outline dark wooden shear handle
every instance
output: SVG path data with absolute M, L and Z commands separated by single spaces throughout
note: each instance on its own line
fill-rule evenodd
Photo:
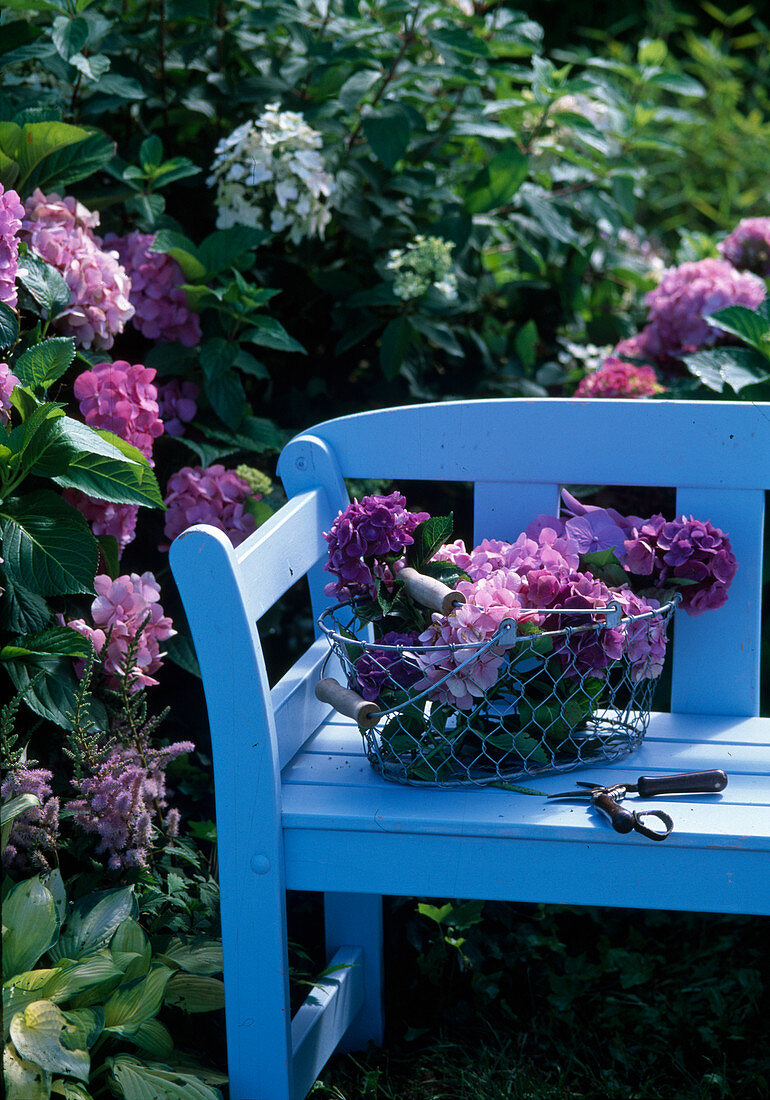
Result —
M 727 776 L 721 769 L 668 776 L 648 777 L 640 777 L 636 786 L 640 796 L 647 797 L 664 794 L 707 793 L 715 793 L 724 789 L 727 784 Z
M 622 805 L 610 795 L 605 793 L 592 794 L 592 805 L 609 819 L 614 829 L 620 833 L 627 833 L 633 830 L 635 826 L 635 817 L 633 813 Z

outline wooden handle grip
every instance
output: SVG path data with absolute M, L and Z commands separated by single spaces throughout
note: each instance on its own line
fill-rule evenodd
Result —
M 696 793 L 716 793 L 724 789 L 727 784 L 727 777 L 724 771 L 719 769 L 701 772 L 685 773 L 677 775 L 650 777 L 640 777 L 638 781 L 638 793 L 643 797 L 648 797 L 663 794 Z
M 616 831 L 620 833 L 627 833 L 634 829 L 635 820 L 633 813 L 624 807 L 608 794 L 600 793 L 592 797 L 593 806 L 607 817 Z
M 429 609 L 445 615 L 450 614 L 455 607 L 466 602 L 465 598 L 462 593 L 450 588 L 442 582 L 434 578 L 421 574 L 416 570 L 410 567 L 405 567 L 398 574 L 398 578 L 402 580 L 408 592 L 416 602 Z
M 378 719 L 372 716 L 380 710 L 374 702 L 368 702 L 352 690 L 344 687 L 331 677 L 319 680 L 315 688 L 315 695 L 320 701 L 328 703 L 341 714 L 355 720 L 359 726 L 367 729 L 371 728 L 377 724 Z

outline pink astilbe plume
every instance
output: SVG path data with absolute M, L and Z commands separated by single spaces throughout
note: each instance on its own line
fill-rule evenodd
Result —
M 61 273 L 70 289 L 70 302 L 54 321 L 55 326 L 85 348 L 109 348 L 135 311 L 130 301 L 130 281 L 115 252 L 103 249 L 101 240 L 92 231 L 99 222 L 99 213 L 92 212 L 72 197 L 62 198 L 54 193 L 46 197 L 39 188 L 26 200 L 21 236 L 33 252 Z
M 24 868 L 29 866 L 42 873 L 50 870 L 50 863 L 46 855 L 56 851 L 59 831 L 59 799 L 52 795 L 51 784 L 53 773 L 45 768 L 31 768 L 23 765 L 10 770 L 0 786 L 0 796 L 6 801 L 25 793 L 34 794 L 40 801 L 40 806 L 30 808 L 14 819 L 8 843 L 2 853 L 2 865 L 9 868 Z
M 113 579 L 106 575 L 97 575 L 94 584 L 97 595 L 91 606 L 92 625 L 82 620 L 73 620 L 67 624 L 91 640 L 97 654 L 101 657 L 108 684 L 114 691 L 119 688 L 121 680 L 127 673 L 130 680 L 129 688 L 132 692 L 158 683 L 152 676 L 161 667 L 163 655 L 159 645 L 174 634 L 172 619 L 166 616 L 160 603 L 160 588 L 151 571 L 140 575 L 134 573 Z M 125 669 L 126 655 L 140 627 L 133 667 Z
M 71 783 L 81 796 L 64 804 L 74 816 L 74 821 L 87 832 L 98 836 L 97 854 L 109 854 L 108 867 L 114 870 L 147 865 L 153 835 L 153 819 L 158 827 L 165 826 L 166 835 L 176 835 L 179 818 L 177 810 L 171 810 L 159 822 L 157 813 L 167 808 L 165 769 L 170 761 L 194 749 L 193 742 L 178 742 L 167 747 L 158 749 L 147 748 L 142 755 L 135 747 L 114 747 L 107 758 L 93 770 L 92 774 Z
M 19 235 L 24 214 L 24 208 L 16 191 L 4 188 L 0 183 L 0 301 L 15 310 L 17 304 L 17 293 L 15 283 L 18 266 L 18 253 Z
M 103 243 L 116 251 L 129 276 L 131 285 L 130 300 L 135 310 L 132 323 L 146 338 L 163 342 L 178 342 L 186 346 L 196 346 L 202 338 L 198 315 L 189 309 L 185 293 L 181 286 L 186 280 L 178 263 L 169 255 L 149 251 L 156 235 L 133 232 L 124 237 L 108 234 Z
M 208 467 L 182 467 L 168 481 L 165 502 L 167 509 L 165 520 L 165 536 L 171 540 L 192 525 L 200 523 L 210 524 L 227 534 L 235 547 L 257 528 L 253 515 L 244 506 L 251 494 L 251 489 L 247 482 L 233 471 L 228 471 L 222 464 L 214 464 Z

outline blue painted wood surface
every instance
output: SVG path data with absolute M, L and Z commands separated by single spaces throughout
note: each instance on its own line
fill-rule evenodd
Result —
M 770 719 L 758 717 L 763 490 L 770 485 L 770 404 L 523 400 L 457 402 L 372 412 L 319 424 L 286 447 L 278 466 L 291 502 L 236 550 L 213 528 L 195 527 L 177 539 L 170 554 L 201 663 L 213 740 L 221 882 L 229 1065 L 232 1100 L 293 1100 L 303 1093 L 341 1029 L 307 1010 L 301 1017 L 324 1042 L 290 1036 L 286 975 L 285 888 L 325 892 L 327 949 L 361 948 L 363 1001 L 342 1043 L 359 1044 L 382 1037 L 382 893 L 770 914 Z M 638 775 L 724 767 L 730 784 L 719 796 L 682 796 L 654 801 L 675 819 L 675 831 L 663 844 L 617 834 L 587 808 L 500 790 L 418 790 L 384 782 L 368 766 L 357 729 L 312 695 L 327 645 L 319 640 L 271 691 L 267 683 L 257 626 L 261 614 L 306 573 L 315 615 L 326 605 L 323 534 L 346 501 L 344 477 L 473 481 L 475 537 L 514 538 L 537 511 L 554 512 L 561 484 L 625 484 L 675 487 L 678 508 L 728 530 L 740 567 L 725 608 L 693 619 L 677 614 L 671 714 L 654 714 L 643 747 L 630 758 L 582 773 L 601 782 Z M 571 785 L 570 776 L 534 778 L 530 785 L 547 792 Z

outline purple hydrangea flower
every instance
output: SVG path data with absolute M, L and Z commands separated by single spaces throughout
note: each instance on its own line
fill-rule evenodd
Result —
M 540 515 L 527 527 L 525 534 L 529 537 L 538 537 L 541 530 L 551 528 L 555 530 L 561 529 L 564 538 L 569 541 L 579 555 L 614 548 L 619 561 L 624 562 L 624 540 L 629 536 L 634 525 L 645 522 L 639 517 L 624 517 L 614 509 L 605 509 L 598 506 L 586 505 L 579 501 L 565 489 L 562 493 L 562 499 L 569 517 L 564 521 L 557 517 Z M 572 567 L 577 568 L 577 559 Z
M 177 379 L 173 379 L 158 388 L 158 394 L 159 414 L 164 424 L 166 434 L 176 438 L 185 435 L 185 426 L 197 415 L 197 398 L 200 392 L 199 387 L 191 381 L 181 381 Z
M 683 516 L 671 521 L 666 522 L 662 516 L 655 516 L 646 524 L 632 531 L 631 536 L 625 543 L 628 567 L 631 572 L 650 577 L 656 587 L 676 586 L 681 592 L 683 609 L 693 616 L 721 607 L 727 600 L 729 587 L 737 570 L 737 563 L 728 537 L 708 521 L 701 521 Z M 676 581 L 689 582 L 679 587 Z
M 78 490 L 66 489 L 63 493 L 63 498 L 79 510 L 88 522 L 92 532 L 97 537 L 104 535 L 113 536 L 117 540 L 119 555 L 135 537 L 139 506 L 105 501 L 87 496 Z
M 335 519 L 329 532 L 323 534 L 329 546 L 329 558 L 324 568 L 336 576 L 337 580 L 326 585 L 325 592 L 342 600 L 349 600 L 363 596 L 375 597 L 376 591 L 376 578 L 383 580 L 388 588 L 392 587 L 394 572 L 398 572 L 399 556 L 405 548 L 413 544 L 413 530 L 430 516 L 426 513 L 412 513 L 406 510 L 406 500 L 398 491 L 386 496 L 374 495 L 363 497 L 360 503 L 355 500 Z M 394 559 L 389 562 L 378 560 L 386 557 Z
M 2 853 L 2 866 L 21 868 L 30 865 L 38 871 L 47 872 L 51 867 L 45 853 L 55 851 L 58 843 L 59 823 L 59 798 L 52 796 L 51 788 L 52 772 L 43 768 L 31 768 L 23 765 L 9 771 L 0 788 L 0 794 L 3 800 L 9 800 L 23 793 L 31 793 L 40 800 L 41 805 L 27 810 L 14 819 L 8 843 Z
M 16 191 L 4 188 L 0 183 L 0 301 L 15 310 L 17 304 L 17 295 L 15 283 L 18 264 L 18 246 L 24 208 Z
M 198 315 L 189 309 L 185 292 L 180 285 L 186 281 L 178 263 L 169 255 L 150 251 L 156 235 L 133 232 L 124 237 L 108 234 L 103 243 L 114 249 L 127 272 L 131 281 L 130 301 L 135 310 L 132 323 L 146 338 L 163 342 L 178 342 L 186 346 L 196 346 L 202 338 Z
M 667 637 L 666 622 L 661 616 L 651 616 L 650 618 L 624 622 L 625 648 L 625 656 L 629 663 L 631 679 L 635 682 L 645 679 L 655 679 L 662 673 L 667 647 Z M 650 597 L 644 598 L 637 595 L 627 586 L 614 590 L 614 596 L 621 605 L 624 615 L 630 618 L 640 616 L 660 607 L 660 602 Z
M 753 272 L 763 278 L 770 277 L 770 217 L 744 218 L 718 247 L 721 254 L 736 268 Z
M 20 385 L 20 380 L 11 370 L 8 364 L 4 362 L 0 362 L 0 423 L 7 427 L 10 422 L 10 411 L 12 407 L 10 397 L 16 386 Z
M 653 367 L 649 365 L 636 366 L 625 362 L 614 356 L 609 356 L 599 369 L 585 376 L 578 385 L 575 396 L 580 397 L 607 398 L 642 398 L 652 396 L 657 393 L 664 392 L 665 388 L 658 381 Z
M 70 288 L 70 303 L 54 320 L 55 327 L 74 338 L 81 347 L 109 349 L 135 311 L 129 300 L 130 281 L 115 252 L 103 249 L 101 240 L 92 231 L 99 222 L 99 213 L 92 212 L 71 197 L 61 198 L 56 193 L 46 197 L 39 188 L 26 201 L 21 237 L 35 253 L 61 273 Z
M 227 534 L 235 547 L 256 529 L 256 520 L 244 505 L 252 493 L 249 484 L 234 472 L 226 470 L 222 464 L 214 464 L 208 467 L 183 467 L 168 480 L 165 502 L 167 509 L 165 520 L 165 535 L 170 541 L 193 524 L 204 523 L 213 525 Z
M 749 272 L 738 272 L 727 260 L 705 259 L 700 261 L 685 263 L 666 272 L 659 285 L 647 295 L 646 300 L 649 307 L 649 322 L 644 331 L 644 342 L 649 353 L 657 358 L 676 357 L 712 345 L 724 334 L 705 320 L 706 316 L 730 305 L 741 305 L 753 310 L 766 298 L 766 287 L 761 279 Z
M 395 631 L 389 631 L 381 638 L 375 647 L 365 649 L 355 663 L 355 670 L 360 694 L 368 701 L 376 700 L 384 688 L 396 687 L 407 690 L 420 678 L 421 672 L 414 655 L 378 648 L 378 646 L 408 646 L 417 644 L 417 633 L 402 633 Z
M 152 840 L 153 818 L 157 818 L 157 809 L 167 808 L 165 770 L 171 760 L 194 749 L 193 742 L 179 742 L 160 749 L 146 749 L 142 756 L 136 748 L 116 746 L 93 774 L 71 784 L 81 796 L 66 803 L 66 809 L 73 813 L 75 822 L 87 832 L 98 836 L 97 854 L 109 854 L 108 867 L 114 870 L 147 865 Z M 179 819 L 178 812 L 172 810 L 158 825 L 167 825 L 167 833 L 176 834 Z

